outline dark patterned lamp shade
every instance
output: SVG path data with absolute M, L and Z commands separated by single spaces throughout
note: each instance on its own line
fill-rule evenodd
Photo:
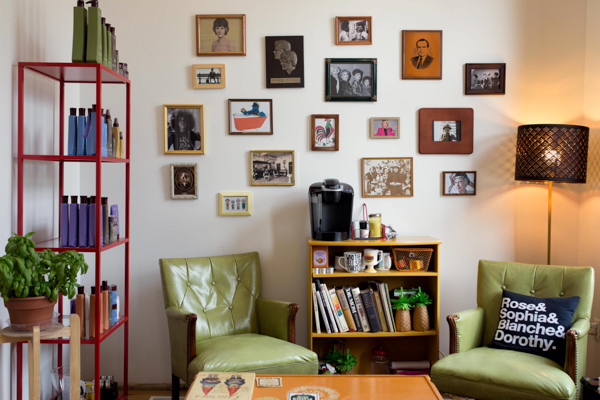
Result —
M 586 183 L 589 127 L 574 125 L 536 124 L 534 125 L 523 125 L 518 127 L 518 132 L 516 153 L 515 180 L 536 181 L 546 181 L 570 183 Z

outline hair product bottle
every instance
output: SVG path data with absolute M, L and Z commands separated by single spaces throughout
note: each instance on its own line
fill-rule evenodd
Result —
M 101 109 L 101 114 L 100 112 L 101 118 L 101 156 L 106 157 L 108 156 L 107 133 L 107 129 L 106 116 L 103 109 Z
M 88 247 L 88 222 L 89 214 L 88 210 L 89 206 L 87 196 L 80 196 L 79 215 L 79 220 L 78 247 Z
M 89 309 L 89 338 L 95 338 L 96 320 L 96 303 L 95 286 L 91 286 L 90 302 Z
M 72 54 L 72 62 L 82 63 L 86 61 L 87 16 L 87 11 L 83 0 L 78 0 L 77 5 L 74 9 L 73 41 Z
M 111 24 L 106 23 L 107 33 L 107 67 L 111 69 L 112 69 L 113 59 L 113 51 L 112 47 L 113 43 L 111 29 Z
M 88 123 L 87 121 L 85 140 L 86 138 L 86 155 L 91 156 L 96 155 L 96 117 L 97 111 L 94 103 L 91 110 L 88 115 Z
M 109 243 L 109 220 L 108 215 L 109 217 L 108 198 L 106 197 L 102 197 L 101 199 L 102 215 L 102 240 L 104 245 L 108 245 Z
M 60 210 L 60 218 L 59 231 L 60 241 L 59 243 L 60 247 L 67 247 L 68 245 L 69 218 L 68 200 L 68 196 L 63 195 L 61 199 Z
M 106 316 L 106 329 L 110 328 L 113 326 L 112 313 L 112 286 L 107 284 L 106 283 L 107 300 L 106 305 L 107 309 Z
M 96 202 L 96 196 L 90 196 L 88 203 L 88 244 L 91 248 L 96 246 L 96 211 L 97 207 Z
M 67 155 L 71 156 L 77 154 L 77 108 L 70 108 L 70 114 L 68 118 L 68 130 L 67 151 Z
M 86 62 L 91 63 L 102 63 L 102 14 L 101 10 L 98 6 L 98 0 L 92 0 L 87 2 L 90 6 L 88 9 L 88 16 L 87 35 L 86 39 L 87 43 L 86 50 Z
M 107 56 L 107 35 L 106 18 L 101 18 L 101 29 L 102 51 L 102 59 L 101 63 L 105 66 L 107 66 L 108 57 Z
M 76 305 L 76 312 L 80 319 L 80 337 L 85 339 L 86 335 L 86 325 L 85 327 L 86 319 L 85 304 L 86 302 L 84 288 L 84 286 L 80 286 L 77 288 Z
M 118 70 L 118 51 L 116 48 L 116 32 L 115 34 L 116 28 L 113 26 L 111 27 L 112 41 L 113 60 L 112 67 L 113 71 L 117 72 Z
M 111 215 L 115 217 L 116 219 L 116 239 L 118 240 L 120 239 L 120 235 L 119 220 L 118 205 L 116 204 L 112 205 L 111 205 L 110 211 L 111 209 Z
M 117 323 L 118 322 L 117 303 L 118 294 L 117 291 L 117 286 L 118 285 L 114 284 L 111 287 L 111 291 L 112 297 L 111 295 L 112 307 L 112 323 L 113 325 Z
M 113 145 L 112 120 L 109 109 L 107 109 L 106 112 L 105 116 L 105 120 L 107 127 L 107 156 L 110 157 L 114 157 L 113 149 Z
M 113 151 L 114 152 L 113 156 L 116 158 L 121 158 L 120 156 L 120 152 L 119 131 L 119 125 L 118 118 L 115 118 L 114 121 L 112 129 Z
M 108 329 L 108 286 L 107 281 L 103 281 L 102 284 L 101 298 L 102 300 L 102 310 L 101 317 L 102 329 L 100 330 L 104 331 Z
M 84 108 L 79 108 L 79 114 L 77 117 L 77 124 L 76 147 L 76 155 L 85 155 L 85 139 L 86 117 L 85 113 L 86 109 Z
M 122 130 L 119 134 L 119 144 L 120 154 L 120 158 L 124 159 L 125 158 L 124 145 L 123 137 L 123 133 Z
M 77 201 L 79 196 L 71 196 L 71 204 L 69 204 L 69 230 L 68 247 L 78 247 L 78 205 Z

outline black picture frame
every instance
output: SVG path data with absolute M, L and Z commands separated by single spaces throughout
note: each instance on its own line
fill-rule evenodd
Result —
M 265 39 L 265 48 L 266 84 L 267 88 L 304 88 L 304 59 L 303 36 L 267 36 Z
M 505 94 L 506 76 L 506 63 L 488 63 L 484 64 L 465 64 L 465 95 L 476 95 Z
M 377 101 L 377 58 L 327 58 L 325 61 L 325 101 L 363 101 L 372 102 Z M 358 90 L 354 90 L 353 84 L 356 80 L 352 73 L 355 71 L 361 71 L 361 86 L 357 88 L 364 93 L 366 88 L 368 94 L 356 94 Z M 347 80 L 343 80 L 341 75 L 348 71 L 349 76 Z M 366 87 L 365 83 L 368 76 L 371 82 L 370 87 Z M 348 84 L 343 84 L 344 81 Z

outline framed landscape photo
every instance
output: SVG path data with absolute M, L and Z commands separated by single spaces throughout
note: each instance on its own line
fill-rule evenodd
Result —
M 442 79 L 442 30 L 419 31 L 409 30 L 402 30 L 402 79 Z
M 208 15 L 196 15 L 196 32 L 197 56 L 246 56 L 246 18 L 245 14 L 210 14 Z
M 385 118 L 379 117 L 375 117 L 370 119 L 370 131 L 369 137 L 375 139 L 400 139 L 400 133 L 399 129 L 400 125 L 400 119 L 396 117 L 389 117 Z
M 225 74 L 225 64 L 196 64 L 192 66 L 193 76 L 193 87 L 197 89 L 217 89 L 226 87 Z
M 476 195 L 476 171 L 445 171 L 442 173 L 443 195 Z
M 474 113 L 472 108 L 423 108 L 419 110 L 419 152 L 422 154 L 469 154 L 473 153 L 473 121 Z
M 219 216 L 250 216 L 252 211 L 252 194 L 249 192 L 221 192 L 219 195 Z
M 229 135 L 273 135 L 273 107 L 271 99 L 229 99 L 228 103 L 229 115 Z
M 304 61 L 303 36 L 265 36 L 266 76 L 266 88 L 285 88 L 304 87 Z
M 332 59 L 330 58 L 326 60 L 325 77 L 325 101 L 377 101 L 377 59 L 358 59 L 342 58 Z
M 362 184 L 362 189 L 363 197 L 413 197 L 413 157 L 404 157 L 402 158 L 361 158 Z
M 294 171 L 294 150 L 259 150 L 257 151 L 250 151 L 250 180 L 252 186 L 292 186 L 295 184 Z
M 204 129 L 203 105 L 163 105 L 164 123 L 164 154 L 205 154 L 204 137 L 205 134 Z
M 311 117 L 311 150 L 316 151 L 339 151 L 339 114 L 323 115 L 312 115 Z
M 468 95 L 505 94 L 505 86 L 506 64 L 502 63 L 503 64 L 466 64 L 465 77 L 465 94 Z
M 335 41 L 336 45 L 372 45 L 372 26 L 371 17 L 362 16 L 358 17 L 335 17 L 336 35 Z
M 170 165 L 171 185 L 171 199 L 198 199 L 197 169 L 197 164 L 187 164 L 179 163 Z

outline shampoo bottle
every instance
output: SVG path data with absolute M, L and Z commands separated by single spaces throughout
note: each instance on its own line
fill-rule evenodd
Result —
M 120 158 L 125 158 L 124 145 L 123 136 L 123 132 L 120 132 L 119 140 Z
M 106 117 L 104 113 L 104 110 L 102 108 L 101 113 L 101 145 L 101 156 L 106 157 L 108 156 L 108 152 L 107 141 L 108 138 Z
M 92 286 L 91 289 L 89 311 L 89 328 L 88 326 L 89 333 L 89 337 L 91 338 L 95 338 L 96 326 L 96 303 L 95 286 Z
M 68 196 L 62 196 L 60 208 L 60 223 L 59 227 L 60 233 L 60 247 L 68 247 L 69 219 L 69 213 Z
M 96 202 L 96 196 L 90 196 L 89 200 L 88 213 L 88 244 L 91 248 L 96 246 L 96 211 L 97 207 Z
M 116 29 L 113 25 L 111 28 L 112 40 L 113 60 L 112 68 L 116 73 L 118 70 L 118 51 L 116 48 Z
M 112 129 L 113 141 L 113 152 L 114 152 L 113 156 L 116 158 L 121 158 L 120 151 L 120 144 L 119 127 L 118 118 L 115 118 L 114 121 Z
M 106 317 L 106 329 L 110 329 L 113 325 L 112 314 L 112 286 L 107 284 L 106 287 L 107 297 L 106 304 L 107 308 Z
M 86 143 L 86 156 L 92 156 L 96 155 L 96 105 L 93 103 L 91 111 L 88 116 L 88 122 L 86 128 L 86 133 L 85 137 Z
M 86 109 L 84 108 L 79 108 L 79 114 L 77 117 L 77 125 L 76 148 L 76 155 L 85 155 L 85 137 L 86 117 L 85 113 Z
M 111 70 L 112 69 L 113 59 L 113 51 L 112 46 L 113 42 L 112 39 L 111 24 L 106 23 L 107 33 L 107 68 L 108 66 Z
M 86 55 L 86 62 L 91 63 L 102 63 L 102 13 L 98 5 L 98 0 L 93 0 L 86 2 L 91 4 L 88 10 L 88 19 Z
M 102 290 L 101 294 L 102 304 L 102 311 L 101 315 L 102 327 L 102 331 L 104 331 L 108 329 L 108 286 L 107 281 L 103 281 L 102 284 Z
M 107 33 L 106 20 L 105 18 L 101 18 L 101 25 L 102 47 L 102 59 L 101 63 L 105 66 L 107 66 L 107 59 L 108 61 L 107 52 Z
M 86 320 L 85 305 L 86 302 L 85 297 L 84 286 L 80 286 L 77 288 L 76 305 L 76 312 L 80 319 L 80 337 L 85 339 L 86 335 L 86 329 L 85 324 Z
M 112 126 L 112 120 L 109 109 L 107 109 L 106 112 L 105 116 L 105 120 L 107 127 L 107 156 L 110 157 L 114 157 L 113 148 L 113 139 Z
M 87 11 L 83 0 L 78 0 L 77 5 L 74 9 L 73 41 L 72 56 L 72 62 L 82 63 L 86 61 L 87 16 Z
M 67 155 L 72 156 L 77 154 L 77 108 L 70 108 L 70 114 L 68 118 L 68 130 L 67 151 Z
M 112 309 L 112 321 L 113 325 L 117 323 L 118 322 L 117 305 L 117 296 L 118 298 L 117 291 L 117 285 L 115 284 L 111 286 L 111 291 L 112 297 L 111 295 Z
M 108 245 L 109 243 L 109 213 L 108 198 L 106 197 L 102 197 L 101 199 L 102 215 L 102 240 L 104 245 Z
M 71 204 L 69 204 L 69 232 L 68 247 L 78 247 L 78 205 L 77 201 L 79 196 L 71 196 Z

